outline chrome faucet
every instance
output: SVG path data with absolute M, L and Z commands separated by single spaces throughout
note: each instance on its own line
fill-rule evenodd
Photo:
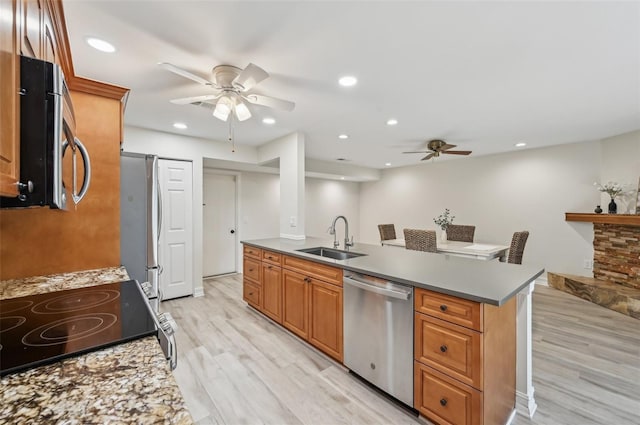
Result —
M 353 236 L 349 240 L 348 226 L 348 222 L 345 216 L 340 215 L 335 218 L 329 230 L 329 234 L 334 235 L 334 243 L 333 241 L 334 248 L 338 248 L 339 244 L 337 238 L 335 226 L 338 219 L 343 218 L 345 225 L 345 238 L 344 240 L 345 250 L 354 245 L 353 240 Z

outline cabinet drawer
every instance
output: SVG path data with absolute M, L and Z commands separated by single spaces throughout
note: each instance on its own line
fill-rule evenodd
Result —
M 322 264 L 291 256 L 284 255 L 283 258 L 283 267 L 290 269 L 310 277 L 314 277 L 341 287 L 343 284 L 342 280 L 343 276 L 342 269 Z
M 244 279 L 243 284 L 243 299 L 252 306 L 257 309 L 261 309 L 261 287 L 258 285 L 250 281 L 251 280 Z
M 243 262 L 243 271 L 244 277 L 254 280 L 257 284 L 261 282 L 261 261 L 253 259 L 249 257 L 244 257 Z
M 456 381 L 416 361 L 414 367 L 414 383 L 415 389 L 414 406 L 418 411 L 429 419 L 440 424 L 453 425 L 479 425 L 482 421 L 482 413 L 483 393 Z
M 482 331 L 483 326 L 482 307 L 480 303 L 475 302 L 419 288 L 416 288 L 415 295 L 415 310 L 422 313 L 432 316 L 463 326 L 479 331 Z
M 415 359 L 469 385 L 482 390 L 482 366 L 481 362 L 482 334 L 476 331 L 419 313 L 415 313 Z
M 243 248 L 243 252 L 245 256 L 249 256 L 257 259 L 260 260 L 262 255 L 262 250 L 258 248 L 252 246 L 244 245 Z
M 263 261 L 279 265 L 281 264 L 282 254 L 270 251 L 264 250 L 262 252 L 262 259 Z

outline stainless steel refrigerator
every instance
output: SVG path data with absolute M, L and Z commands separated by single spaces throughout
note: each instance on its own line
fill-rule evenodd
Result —
M 158 262 L 158 247 L 161 224 L 161 198 L 158 174 L 158 156 L 122 152 L 120 165 L 121 187 L 120 219 L 121 247 L 121 262 L 126 268 L 131 279 L 135 279 L 142 283 L 148 281 L 149 285 L 143 285 L 152 305 L 157 311 L 160 298 L 159 283 L 161 268 Z

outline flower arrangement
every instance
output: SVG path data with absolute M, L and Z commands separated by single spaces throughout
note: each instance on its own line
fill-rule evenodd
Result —
M 445 231 L 449 225 L 453 223 L 453 218 L 454 220 L 455 216 L 451 215 L 449 209 L 445 209 L 445 213 L 441 214 L 436 218 L 434 218 L 434 223 L 438 225 L 441 229 L 441 230 Z
M 613 201 L 619 195 L 624 193 L 624 188 L 619 184 L 615 182 L 609 182 L 603 185 L 596 182 L 594 184 L 600 192 L 607 193 Z

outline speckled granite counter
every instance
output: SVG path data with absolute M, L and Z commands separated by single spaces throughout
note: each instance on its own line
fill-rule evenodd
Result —
M 187 410 L 185 403 L 156 338 L 148 337 L 142 339 L 118 345 L 4 377 L 0 381 L 0 424 L 106 424 L 193 424 L 192 419 Z M 129 279 L 126 270 L 119 267 L 47 276 L 0 281 L 0 300 L 47 292 L 99 285 Z

